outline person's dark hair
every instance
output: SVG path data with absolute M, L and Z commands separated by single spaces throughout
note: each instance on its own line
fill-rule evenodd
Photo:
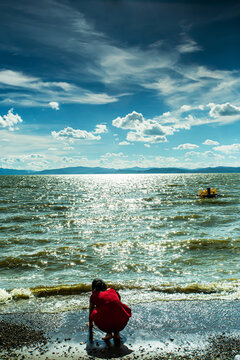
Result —
M 92 283 L 92 290 L 95 291 L 103 291 L 107 290 L 107 287 L 104 281 L 100 279 L 97 278 L 93 280 Z

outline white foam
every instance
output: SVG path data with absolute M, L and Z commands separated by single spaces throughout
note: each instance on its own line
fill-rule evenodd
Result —
M 29 299 L 32 295 L 33 297 L 31 290 L 27 288 L 26 289 L 22 288 L 15 288 L 17 289 L 13 289 L 10 293 L 12 297 L 12 298 L 17 299 Z
M 9 293 L 4 289 L 0 289 L 0 303 L 4 303 L 10 300 L 11 300 L 12 297 L 10 293 Z

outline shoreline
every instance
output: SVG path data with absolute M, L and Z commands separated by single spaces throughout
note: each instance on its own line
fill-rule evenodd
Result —
M 0 355 L 2 360 L 8 359 L 41 360 L 84 359 L 112 358 L 161 360 L 166 359 L 178 360 L 189 359 L 199 360 L 216 359 L 234 359 L 235 354 L 240 354 L 240 300 L 223 300 L 191 301 L 183 301 L 161 302 L 136 305 L 132 307 L 133 315 L 127 326 L 122 332 L 123 342 L 114 344 L 112 339 L 109 343 L 101 341 L 102 332 L 97 329 L 94 330 L 94 341 L 92 345 L 88 339 L 88 329 L 85 324 L 88 320 L 88 311 L 84 310 L 55 313 L 22 313 L 0 314 L 0 342 L 1 348 Z

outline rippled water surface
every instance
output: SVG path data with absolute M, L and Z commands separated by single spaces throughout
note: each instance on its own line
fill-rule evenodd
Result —
M 101 277 L 119 289 L 128 303 L 162 300 L 212 298 L 240 298 L 239 281 L 240 227 L 239 174 L 174 174 L 168 175 L 87 175 L 53 176 L 0 176 L 0 311 L 14 311 L 38 306 L 44 311 L 58 311 L 87 306 L 91 280 L 95 277 Z M 210 199 L 201 199 L 196 196 L 199 190 L 208 186 L 216 187 L 221 197 Z

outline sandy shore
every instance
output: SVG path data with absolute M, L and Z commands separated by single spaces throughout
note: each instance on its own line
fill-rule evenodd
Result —
M 233 359 L 236 354 L 240 354 L 240 301 L 217 301 L 184 301 L 162 302 L 132 306 L 133 315 L 128 325 L 122 333 L 123 341 L 116 343 L 112 340 L 107 343 L 100 340 L 103 334 L 98 330 L 94 329 L 94 343 L 90 342 L 88 338 L 88 329 L 85 324 L 88 317 L 87 311 L 81 310 L 77 311 L 52 314 L 32 313 L 2 314 L 0 321 L 0 358 L 13 360 L 40 359 L 49 360 L 72 359 L 123 358 L 127 360 L 140 359 L 158 360 L 163 359 L 191 359 L 198 360 L 222 359 L 226 360 Z

